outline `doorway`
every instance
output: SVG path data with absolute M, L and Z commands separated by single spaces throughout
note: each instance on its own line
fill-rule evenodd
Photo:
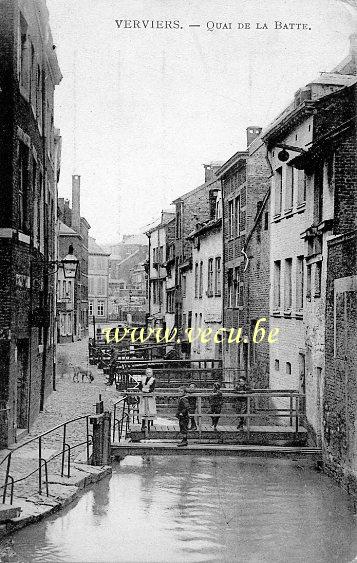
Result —
M 17 427 L 19 429 L 26 429 L 28 422 L 28 376 L 29 368 L 28 364 L 29 356 L 29 343 L 28 339 L 19 339 L 17 342 L 17 374 L 16 405 Z

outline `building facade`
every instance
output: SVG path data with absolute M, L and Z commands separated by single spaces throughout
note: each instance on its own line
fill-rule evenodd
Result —
M 253 387 L 267 387 L 269 382 L 269 345 L 267 341 L 255 345 L 252 337 L 256 323 L 260 318 L 265 318 L 264 328 L 269 329 L 268 309 L 269 277 L 269 211 L 268 207 L 271 170 L 266 158 L 266 149 L 260 135 L 262 128 L 250 126 L 247 130 L 247 149 L 236 153 L 218 170 L 217 174 L 222 183 L 223 213 L 223 244 L 224 248 L 223 263 L 224 280 L 223 307 L 223 326 L 228 329 L 242 329 L 242 336 L 239 342 L 229 343 L 226 337 L 223 349 L 224 368 L 231 373 L 232 383 L 239 373 L 234 371 L 238 369 L 247 374 Z
M 175 262 L 175 325 L 181 332 L 183 327 L 182 320 L 182 277 L 187 269 L 192 268 L 192 244 L 188 237 L 195 229 L 198 223 L 207 221 L 215 217 L 217 196 L 220 191 L 220 183 L 215 174 L 222 163 L 212 163 L 208 165 L 204 165 L 205 171 L 205 183 L 192 190 L 176 199 L 173 203 L 175 206 L 175 246 L 174 250 Z
M 79 262 L 77 275 L 73 285 L 73 303 L 69 302 L 68 297 L 63 297 L 63 285 L 58 284 L 57 307 L 58 326 L 57 328 L 58 342 L 74 341 L 85 337 L 88 333 L 88 255 L 88 234 L 90 226 L 86 219 L 80 215 L 80 175 L 72 175 L 72 208 L 68 200 L 58 199 L 59 230 L 58 239 L 58 254 L 61 261 L 68 253 L 70 245 L 72 245 L 74 254 Z
M 126 321 L 128 318 L 141 323 L 145 322 L 145 316 L 147 312 L 147 278 L 144 264 L 148 256 L 148 243 L 145 235 L 124 235 L 121 243 L 110 245 L 100 245 L 103 249 L 110 253 L 109 264 L 109 286 L 108 305 L 109 317 L 111 320 Z
M 323 73 L 318 79 L 297 92 L 294 101 L 264 133 L 264 139 L 267 143 L 274 173 L 271 202 L 271 268 L 270 321 L 271 327 L 280 329 L 279 341 L 272 350 L 270 365 L 270 383 L 272 388 L 295 388 L 305 394 L 303 408 L 310 431 L 317 443 L 321 443 L 322 427 L 323 390 L 325 371 L 325 326 L 327 263 L 327 247 L 330 237 L 344 232 L 346 228 L 353 228 L 356 224 L 347 220 L 351 214 L 347 203 L 353 196 L 355 186 L 351 185 L 351 193 L 347 194 L 345 185 L 355 173 L 355 136 L 349 132 L 355 111 L 354 76 L 341 73 Z
M 110 254 L 103 249 L 98 245 L 93 237 L 89 237 L 88 279 L 89 286 L 88 293 L 88 300 L 89 322 L 93 323 L 93 316 L 98 322 L 105 321 L 108 317 L 108 306 L 109 284 L 109 258 Z
M 38 414 L 53 386 L 55 358 L 55 306 L 55 275 L 53 264 L 56 254 L 56 206 L 60 156 L 60 138 L 54 127 L 54 90 L 62 79 L 49 26 L 49 15 L 44 1 L 28 2 L 17 0 L 5 0 L 0 3 L 0 102 L 2 109 L 0 117 L 0 159 L 2 183 L 0 198 L 0 269 L 2 281 L 0 292 L 0 315 L 1 325 L 0 346 L 1 368 L 0 380 L 1 412 L 0 442 L 3 447 L 16 441 L 19 429 L 28 430 Z
M 192 245 L 192 267 L 183 271 L 181 277 L 182 299 L 182 325 L 183 331 L 192 328 L 193 339 L 190 348 L 189 359 L 222 359 L 222 342 L 214 343 L 214 335 L 222 326 L 222 250 L 223 246 L 222 231 L 221 195 L 219 191 L 217 195 L 217 204 L 214 218 L 201 224 L 196 225 L 196 229 L 188 237 Z M 206 338 L 207 344 L 201 341 L 200 334 L 211 335 Z
M 175 214 L 173 213 L 162 211 L 159 224 L 147 231 L 146 234 L 149 240 L 148 289 L 149 302 L 148 315 L 148 325 L 152 327 L 157 327 L 166 328 L 166 316 L 168 312 L 172 313 L 173 305 L 172 300 L 173 294 L 171 289 L 167 294 L 166 278 L 167 280 L 167 270 L 165 264 L 167 256 L 167 249 L 173 240 L 174 232 L 174 222 Z

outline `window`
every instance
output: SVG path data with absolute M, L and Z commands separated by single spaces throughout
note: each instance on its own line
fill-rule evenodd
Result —
M 182 213 L 181 209 L 182 207 L 182 203 L 179 203 L 177 208 L 176 217 L 176 238 L 179 239 L 181 238 L 182 234 Z
M 195 298 L 198 298 L 198 263 L 195 263 Z
M 309 301 L 311 298 L 311 265 L 308 265 L 306 269 L 306 297 Z
M 279 310 L 281 305 L 281 287 L 280 289 L 281 282 L 280 277 L 281 279 L 281 264 L 280 260 L 274 262 L 274 310 Z
M 287 311 L 291 310 L 292 306 L 292 259 L 290 258 L 285 260 L 284 284 L 284 310 Z
M 163 280 L 159 280 L 158 283 L 158 303 L 161 305 L 163 302 Z
M 299 312 L 303 310 L 304 286 L 304 256 L 297 256 L 296 275 L 296 308 Z
M 94 294 L 95 292 L 94 284 L 95 280 L 95 278 L 91 277 L 89 277 L 88 282 L 88 290 L 89 294 Z
M 207 293 L 208 297 L 212 297 L 213 295 L 213 258 L 210 258 L 208 261 L 208 286 Z
M 174 313 L 175 309 L 174 308 L 174 291 L 168 291 L 167 294 L 167 312 L 170 313 Z
M 228 308 L 232 308 L 233 304 L 233 269 L 229 269 L 228 272 Z
M 66 296 L 67 300 L 72 301 L 72 282 L 73 281 L 69 280 L 67 282 L 67 291 Z
M 187 280 L 186 275 L 182 275 L 181 282 L 182 292 L 182 296 L 185 297 L 186 297 Z
M 156 304 L 157 304 L 158 300 L 158 293 L 157 280 L 154 280 L 152 283 L 152 287 L 153 303 Z
M 324 169 L 323 164 L 321 161 L 319 165 L 316 169 L 314 176 L 314 221 L 318 223 L 322 222 L 323 212 L 323 185 Z
M 234 278 L 234 307 L 238 308 L 240 304 L 240 276 L 239 267 L 235 267 Z
M 275 174 L 274 183 L 275 184 L 274 195 L 275 200 L 274 203 L 274 215 L 276 216 L 281 214 L 282 204 L 282 169 L 281 167 L 276 170 Z
M 264 217 L 264 230 L 268 230 L 269 226 L 269 213 L 267 212 L 265 212 Z
M 99 277 L 97 277 L 97 295 L 103 295 L 103 288 L 102 284 L 103 278 Z
M 292 166 L 287 166 L 286 171 L 286 189 L 285 210 L 286 212 L 292 210 L 293 206 L 294 199 L 295 181 L 295 176 L 296 172 L 294 167 Z
M 89 316 L 92 317 L 93 315 L 93 301 L 89 301 L 89 305 L 88 303 L 89 309 Z
M 27 33 L 28 31 L 28 26 L 26 21 L 22 13 L 20 13 L 19 38 L 19 53 L 18 57 L 19 79 L 21 86 L 28 90 L 29 90 L 30 66 L 30 53 L 28 37 Z
M 231 199 L 228 203 L 228 222 L 229 220 L 228 226 L 228 230 L 229 238 L 231 238 L 233 237 L 234 229 L 234 201 L 232 200 Z
M 163 246 L 160 246 L 159 249 L 159 253 L 158 260 L 159 264 L 162 264 L 163 262 L 164 250 Z
M 100 316 L 104 316 L 104 301 L 98 301 L 97 304 L 97 315 Z
M 215 295 L 217 296 L 221 296 L 221 257 L 216 257 L 215 260 Z
M 28 227 L 28 195 L 29 190 L 28 181 L 28 173 L 29 151 L 27 146 L 20 142 L 19 145 L 19 172 L 18 195 L 19 226 L 19 230 L 26 231 Z
M 200 264 L 199 275 L 199 298 L 202 298 L 203 290 L 203 263 L 201 260 Z
M 239 196 L 235 198 L 235 228 L 236 236 L 239 236 L 240 232 L 240 196 Z
M 314 287 L 314 297 L 320 297 L 321 295 L 321 286 L 322 266 L 322 262 L 320 261 L 321 262 L 316 262 L 315 266 Z
M 278 359 L 275 359 L 275 371 L 279 371 L 280 367 L 280 363 Z
M 291 375 L 291 364 L 290 362 L 286 362 L 286 373 L 287 375 Z
M 299 170 L 298 173 L 298 202 L 297 200 L 298 205 L 301 205 L 305 203 L 306 199 L 307 178 L 305 173 L 303 170 Z

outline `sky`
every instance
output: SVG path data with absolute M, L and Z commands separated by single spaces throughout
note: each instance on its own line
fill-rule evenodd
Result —
M 71 199 L 71 174 L 81 174 L 81 213 L 91 224 L 90 234 L 102 243 L 118 242 L 123 234 L 141 232 L 178 196 L 204 182 L 203 164 L 218 160 L 225 161 L 237 151 L 246 148 L 246 127 L 250 125 L 265 126 L 287 106 L 297 89 L 315 78 L 323 71 L 329 71 L 348 54 L 348 36 L 357 30 L 355 11 L 340 0 L 149 0 L 47 0 L 53 38 L 63 78 L 55 93 L 55 125 L 60 128 L 63 141 L 59 196 Z M 118 27 L 116 20 L 140 20 L 179 21 L 180 29 L 138 29 Z M 275 29 L 275 21 L 285 23 L 305 23 L 308 29 Z M 231 29 L 206 29 L 217 24 L 231 23 Z M 269 29 L 256 29 L 257 22 L 266 24 Z M 239 24 L 251 24 L 249 29 L 237 29 Z

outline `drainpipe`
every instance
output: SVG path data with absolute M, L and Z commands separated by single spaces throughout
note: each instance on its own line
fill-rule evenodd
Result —
M 150 318 L 151 314 L 151 285 L 150 280 L 151 260 L 151 233 L 146 233 L 149 240 L 148 251 L 148 318 Z

